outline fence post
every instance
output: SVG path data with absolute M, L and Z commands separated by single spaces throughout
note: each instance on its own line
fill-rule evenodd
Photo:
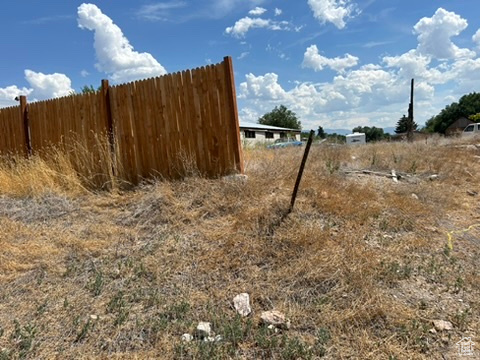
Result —
M 27 158 L 31 156 L 32 155 L 31 136 L 29 120 L 28 111 L 28 105 L 26 96 L 22 95 L 19 97 L 20 101 L 20 109 L 21 115 L 23 122 L 24 132 L 25 150 L 25 154 Z
M 290 206 L 288 212 L 289 214 L 293 210 L 296 199 L 297 194 L 302 177 L 304 169 L 308 156 L 313 139 L 313 138 L 315 131 L 311 129 L 309 136 L 306 146 L 304 154 L 297 177 L 293 192 L 292 194 Z
M 236 160 L 237 169 L 238 169 L 242 175 L 244 172 L 244 166 L 243 155 L 240 138 L 240 131 L 238 115 L 238 111 L 236 97 L 236 93 L 234 79 L 234 75 L 232 59 L 230 56 L 224 57 L 225 72 L 227 85 L 226 87 L 229 104 L 229 106 L 232 112 L 232 116 L 235 122 L 235 126 L 234 126 L 236 134 L 233 138 L 235 143 L 234 146 L 238 154 L 238 158 Z
M 115 138 L 113 120 L 111 110 L 111 106 L 109 86 L 109 81 L 106 79 L 102 79 L 101 84 L 101 91 L 104 103 L 107 120 L 107 134 L 110 150 L 112 162 L 112 171 L 115 176 L 115 172 L 116 174 L 115 167 Z

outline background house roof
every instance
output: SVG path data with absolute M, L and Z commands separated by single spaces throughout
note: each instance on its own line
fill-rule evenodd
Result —
M 475 122 L 464 117 L 460 117 L 460 118 L 453 122 L 447 129 L 462 128 L 462 129 L 471 124 L 475 123 Z
M 260 124 L 251 122 L 240 121 L 239 127 L 242 129 L 250 129 L 271 130 L 282 131 L 297 132 L 301 133 L 301 130 L 295 129 L 286 128 L 273 126 Z

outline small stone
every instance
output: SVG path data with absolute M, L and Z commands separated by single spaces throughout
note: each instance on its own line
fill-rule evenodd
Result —
M 268 325 L 272 325 L 279 328 L 288 329 L 290 328 L 290 321 L 286 318 L 284 314 L 279 311 L 275 310 L 270 310 L 272 311 L 268 311 L 262 312 L 261 317 L 262 322 Z
M 215 340 L 215 338 L 210 336 L 204 338 L 204 342 L 214 342 Z
M 96 315 L 90 315 L 90 319 L 93 320 L 97 320 L 98 318 L 98 316 Z
M 418 194 L 417 196 L 415 193 L 412 193 L 411 196 L 413 199 L 418 200 L 419 200 Z
M 214 339 L 216 343 L 217 342 L 221 342 L 223 339 L 224 338 L 220 335 L 216 335 Z
M 433 334 L 436 334 L 437 332 L 435 328 L 431 328 L 430 330 L 429 328 L 429 332 Z
M 237 295 L 236 295 L 233 300 L 236 311 L 242 316 L 247 316 L 251 313 L 251 309 L 249 301 L 249 294 L 247 293 L 242 293 Z
M 186 333 L 181 336 L 181 340 L 185 342 L 191 342 L 193 340 L 193 336 L 191 335 L 192 334 Z
M 453 330 L 453 326 L 451 322 L 442 320 L 434 320 L 433 323 L 436 330 L 438 331 Z
M 430 176 L 429 179 L 431 181 L 437 180 L 439 177 L 439 175 L 435 174 L 434 174 Z
M 199 338 L 205 338 L 210 336 L 211 334 L 211 326 L 210 322 L 199 322 L 196 329 L 196 333 Z

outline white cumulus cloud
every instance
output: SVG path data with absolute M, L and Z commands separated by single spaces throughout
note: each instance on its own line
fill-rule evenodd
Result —
M 415 78 L 416 120 L 420 125 L 433 115 L 437 113 L 447 104 L 467 93 L 478 90 L 480 79 L 480 59 L 472 48 L 462 49 L 452 42 L 452 38 L 462 33 L 467 28 L 467 22 L 456 14 L 439 8 L 432 17 L 427 17 L 418 21 L 411 35 L 418 37 L 418 42 L 413 49 L 382 57 L 378 62 L 357 67 L 360 59 L 346 53 L 343 57 L 329 58 L 321 55 L 316 45 L 309 46 L 304 53 L 303 66 L 319 71 L 325 68 L 330 68 L 337 71 L 336 75 L 319 83 L 307 82 L 283 83 L 277 74 L 271 73 L 260 75 L 248 74 L 239 86 L 240 117 L 244 119 L 257 120 L 253 117 L 266 113 L 279 104 L 283 104 L 297 113 L 305 128 L 317 128 L 319 124 L 326 128 L 338 128 L 351 129 L 355 126 L 393 126 L 403 114 L 407 113 L 410 90 L 410 79 Z M 480 46 L 480 30 L 472 36 L 472 41 Z
M 240 84 L 240 97 L 247 97 L 252 96 L 258 99 L 278 100 L 285 99 L 286 93 L 278 82 L 278 75 L 274 73 L 268 73 L 263 76 L 256 76 L 252 73 L 246 74 L 246 82 Z
M 400 115 L 407 110 L 409 91 L 409 79 L 403 79 L 397 72 L 385 70 L 380 65 L 368 64 L 345 74 L 335 76 L 331 82 L 317 84 L 308 82 L 299 82 L 293 88 L 287 89 L 280 84 L 278 75 L 274 73 L 269 73 L 257 76 L 249 73 L 239 87 L 239 99 L 250 111 L 240 111 L 241 120 L 251 120 L 252 114 L 261 114 L 271 110 L 276 105 L 283 104 L 297 113 L 305 127 L 317 127 L 316 123 L 320 121 L 328 127 L 337 127 L 350 129 L 358 125 L 378 125 L 392 126 L 399 118 L 392 119 L 391 114 L 396 112 Z M 426 82 L 419 80 L 416 84 L 415 94 L 417 101 L 430 101 L 434 95 L 434 87 Z M 360 119 L 357 114 L 363 114 Z
M 24 95 L 28 97 L 29 101 L 42 100 L 71 95 L 70 94 L 74 91 L 71 85 L 71 80 L 64 74 L 55 73 L 51 74 L 45 74 L 27 69 L 24 72 L 26 81 L 28 82 L 29 86 L 20 88 L 15 85 L 8 86 L 4 88 L 0 88 L 0 107 L 17 105 L 18 103 L 14 100 L 16 96 Z
M 452 78 L 445 72 L 443 72 L 436 68 L 429 67 L 431 63 L 431 57 L 420 54 L 417 50 L 413 49 L 399 56 L 387 56 L 382 59 L 382 62 L 389 68 L 397 69 L 398 75 L 404 79 L 408 79 L 413 78 L 425 80 L 432 84 L 443 84 Z
M 418 52 L 425 54 L 437 59 L 447 59 L 468 58 L 475 57 L 476 53 L 468 49 L 462 49 L 453 43 L 451 38 L 460 34 L 468 25 L 467 21 L 453 12 L 450 12 L 440 7 L 431 18 L 423 17 L 414 27 L 414 31 L 418 36 Z
M 322 24 L 324 24 L 328 22 L 333 24 L 339 29 L 343 29 L 346 24 L 346 20 L 354 16 L 358 13 L 357 6 L 350 0 L 308 0 L 308 4 L 313 12 L 315 18 Z
M 248 12 L 249 15 L 255 16 L 259 16 L 263 14 L 267 11 L 265 8 L 260 7 L 256 7 Z
M 167 74 L 165 68 L 149 53 L 140 53 L 136 51 L 124 35 L 119 27 L 95 5 L 84 3 L 78 7 L 78 23 L 80 28 L 94 31 L 94 46 L 98 62 L 95 66 L 100 71 L 107 73 L 112 80 L 116 82 L 124 82 Z
M 473 35 L 472 39 L 477 45 L 478 46 L 480 47 L 480 29 Z
M 45 99 L 66 96 L 70 94 L 73 90 L 71 86 L 71 80 L 64 74 L 55 73 L 53 74 L 44 74 L 40 72 L 36 72 L 27 69 L 25 72 L 25 78 L 33 89 L 32 94 L 35 98 L 40 99 Z
M 311 68 L 315 71 L 320 71 L 327 67 L 340 73 L 344 73 L 346 69 L 356 66 L 358 63 L 359 58 L 351 55 L 347 53 L 343 58 L 338 57 L 332 58 L 328 58 L 320 55 L 318 49 L 316 45 L 312 45 L 307 48 L 304 54 L 304 58 L 302 66 L 306 68 Z
M 231 27 L 227 27 L 225 31 L 226 33 L 238 38 L 243 38 L 250 29 L 257 28 L 266 28 L 270 30 L 289 30 L 289 23 L 285 21 L 279 22 L 273 21 L 269 19 L 255 18 L 251 18 L 247 16 L 239 20 Z
M 11 106 L 18 105 L 18 102 L 14 101 L 15 97 L 22 95 L 28 96 L 33 90 L 34 89 L 29 89 L 24 87 L 20 88 L 15 85 L 11 85 L 4 88 L 0 88 L 0 108 L 5 107 Z

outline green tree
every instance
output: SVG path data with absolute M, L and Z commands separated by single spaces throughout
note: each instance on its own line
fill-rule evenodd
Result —
M 84 85 L 81 89 L 81 93 L 83 94 L 90 93 L 94 93 L 100 90 L 102 88 L 100 87 L 97 89 L 94 88 L 93 85 Z
M 320 139 L 324 139 L 326 138 L 326 134 L 322 126 L 319 126 L 317 132 L 317 137 L 322 138 Z
M 460 117 L 468 117 L 476 114 L 480 112 L 480 93 L 476 93 L 474 92 L 461 97 L 458 102 L 453 102 L 452 104 L 448 105 L 435 116 L 429 119 L 426 123 L 426 132 L 435 132 L 444 133 L 448 127 Z
M 400 133 L 406 133 L 410 131 L 415 131 L 418 127 L 418 126 L 414 121 L 411 125 L 409 119 L 407 116 L 403 115 L 397 123 L 397 125 L 395 129 L 395 133 L 399 134 Z
M 258 123 L 265 125 L 281 127 L 292 129 L 296 129 L 301 130 L 301 123 L 298 119 L 296 114 L 283 105 L 280 105 L 278 108 L 277 106 L 270 112 L 265 114 L 260 118 L 258 119 Z
M 478 114 L 471 115 L 470 114 L 469 119 L 475 122 L 480 122 L 480 113 L 476 113 Z
M 365 126 L 365 127 L 358 126 L 352 130 L 352 132 L 356 132 L 365 133 L 367 142 L 378 141 L 388 138 L 390 136 L 387 134 L 385 134 L 382 128 L 373 127 L 369 127 Z

